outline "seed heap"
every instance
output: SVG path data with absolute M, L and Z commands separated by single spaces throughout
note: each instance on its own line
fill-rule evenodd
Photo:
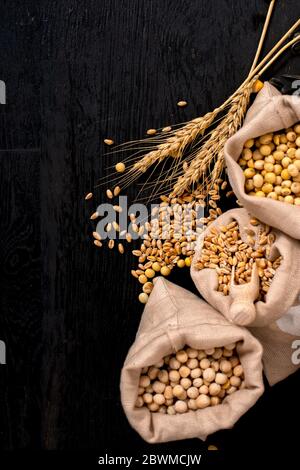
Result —
M 245 184 L 245 190 L 247 194 L 258 197 L 265 197 L 291 204 L 300 206 L 300 123 L 291 128 L 279 132 L 266 134 L 255 140 L 251 139 L 245 142 L 243 151 L 238 161 L 243 170 L 246 179 Z
M 270 258 L 271 247 L 275 240 L 275 234 L 271 232 L 271 228 L 266 225 L 262 225 L 256 218 L 250 219 L 250 225 L 259 226 L 257 239 L 255 239 L 255 232 L 250 226 L 244 228 L 247 235 L 247 241 L 242 240 L 238 223 L 234 221 L 225 226 L 215 227 L 210 227 L 210 233 L 205 237 L 199 260 L 195 264 L 195 268 L 199 270 L 207 268 L 215 269 L 218 276 L 218 291 L 228 296 L 230 290 L 231 274 L 233 266 L 235 267 L 235 284 L 244 284 L 251 281 L 251 277 L 252 267 L 255 261 L 258 268 L 258 273 L 260 280 L 260 294 L 258 300 L 264 300 L 268 291 L 277 268 L 281 265 L 282 255 L 272 260 Z
M 218 179 L 210 190 L 208 194 L 204 194 L 199 188 L 185 192 L 181 197 L 174 197 L 160 196 L 161 203 L 154 207 L 151 213 L 152 221 L 138 224 L 134 213 L 129 215 L 132 231 L 139 234 L 141 238 L 141 244 L 139 248 L 131 251 L 138 259 L 137 269 L 132 269 L 131 273 L 142 285 L 142 291 L 138 297 L 141 303 L 146 303 L 153 288 L 153 278 L 157 275 L 168 276 L 174 267 L 182 268 L 190 267 L 195 247 L 195 242 L 198 234 L 202 233 L 203 227 L 207 226 L 223 213 L 217 205 L 223 191 L 228 198 L 232 195 L 232 191 L 228 190 L 226 180 Z M 132 243 L 132 235 L 126 231 L 121 231 L 117 221 L 107 224 L 105 229 L 108 233 L 113 230 L 121 236 L 125 236 L 125 240 L 118 242 L 111 238 L 108 242 L 108 247 L 112 250 L 115 246 L 122 255 L 125 251 L 123 242 Z M 117 185 L 113 190 L 107 189 L 106 196 L 111 201 L 119 195 L 122 190 Z M 97 232 L 93 230 L 94 245 L 99 248 L 103 246 L 103 240 Z M 207 211 L 207 217 L 198 217 L 197 209 L 201 207 Z M 191 218 L 186 220 L 182 219 L 182 211 L 188 209 Z M 122 207 L 117 204 L 112 206 L 117 214 L 122 212 Z M 91 221 L 100 218 L 97 211 L 91 215 Z M 91 192 L 84 198 L 89 199 L 93 196 Z
M 215 183 L 215 187 L 210 192 L 210 199 L 208 203 L 208 217 L 202 217 L 198 218 L 196 209 L 197 205 L 204 208 L 206 206 L 205 197 L 201 191 L 197 189 L 192 192 L 187 192 L 181 197 L 172 197 L 161 196 L 161 202 L 159 206 L 154 208 L 151 213 L 152 217 L 158 216 L 159 222 L 155 227 L 146 221 L 144 239 L 139 250 L 132 250 L 134 256 L 138 257 L 138 269 L 131 271 L 132 275 L 137 278 L 142 285 L 143 292 L 139 295 L 140 302 L 146 303 L 153 288 L 153 279 L 155 275 L 159 275 L 168 276 L 174 267 L 190 267 L 194 252 L 197 234 L 202 233 L 204 225 L 208 225 L 223 213 L 217 206 L 220 188 L 226 189 L 227 184 L 224 180 L 219 180 Z M 191 219 L 183 223 L 181 219 L 180 210 L 184 205 L 188 205 L 190 211 Z M 137 231 L 142 229 L 136 226 Z
M 229 395 L 245 387 L 243 368 L 238 357 L 236 349 L 237 344 L 233 343 L 220 348 L 213 348 L 205 350 L 194 349 L 187 346 L 175 354 L 166 357 L 159 363 L 143 369 L 140 377 L 136 407 L 140 408 L 145 406 L 151 411 L 170 415 L 181 414 L 191 410 L 196 410 L 218 405 Z

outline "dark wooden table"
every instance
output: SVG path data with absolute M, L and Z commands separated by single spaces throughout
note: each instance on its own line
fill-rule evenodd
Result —
M 208 446 L 197 440 L 154 446 L 147 445 L 130 427 L 122 411 L 119 396 L 119 380 L 122 364 L 136 333 L 142 310 L 137 300 L 138 286 L 130 274 L 134 261 L 130 252 L 123 255 L 94 248 L 91 241 L 92 224 L 88 217 L 101 198 L 100 191 L 95 192 L 95 200 L 85 203 L 83 196 L 117 157 L 105 157 L 103 139 L 108 136 L 119 143 L 145 136 L 145 129 L 181 122 L 203 114 L 221 103 L 244 79 L 253 59 L 267 8 L 266 1 L 220 0 L 40 0 L 2 0 L 0 4 L 0 77 L 7 85 L 7 105 L 0 105 L 0 187 L 1 201 L 0 292 L 1 298 L 0 339 L 5 341 L 7 349 L 7 365 L 0 366 L 0 445 L 2 450 L 88 450 L 95 459 L 106 451 L 114 455 L 129 453 L 198 453 Z M 256 405 L 237 424 L 233 430 L 220 432 L 208 439 L 230 457 L 238 448 L 256 456 L 262 448 L 267 455 L 294 453 L 291 416 L 299 422 L 299 372 L 266 392 Z M 299 16 L 299 0 L 278 1 L 264 51 L 268 50 Z M 299 73 L 300 59 L 287 53 L 267 73 L 265 79 L 283 73 Z M 191 287 L 188 277 L 175 274 L 170 279 Z M 176 105 L 178 99 L 186 99 L 189 106 L 180 110 Z

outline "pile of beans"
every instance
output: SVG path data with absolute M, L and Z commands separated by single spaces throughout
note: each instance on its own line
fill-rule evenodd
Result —
M 269 226 L 260 224 L 258 220 L 254 218 L 250 220 L 250 225 L 244 229 L 248 236 L 245 241 L 241 239 L 238 222 L 234 221 L 225 226 L 215 227 L 211 227 L 203 242 L 203 247 L 199 258 L 195 264 L 195 268 L 199 270 L 207 268 L 215 269 L 218 276 L 218 291 L 228 296 L 230 289 L 231 276 L 233 265 L 235 268 L 235 284 L 245 284 L 251 280 L 252 266 L 256 261 L 260 283 L 260 292 L 258 300 L 264 300 L 269 289 L 274 275 L 282 260 L 281 255 L 272 260 L 269 258 L 272 245 L 275 240 L 275 235 Z M 255 233 L 252 226 L 257 226 L 258 230 L 259 236 L 255 238 Z
M 136 407 L 146 407 L 152 412 L 174 415 L 178 413 L 184 413 L 190 410 L 202 409 L 221 404 L 225 397 L 245 387 L 243 369 L 236 352 L 236 342 L 220 348 L 214 348 L 206 350 L 197 350 L 187 346 L 175 354 L 166 357 L 159 363 L 143 369 L 139 382 L 138 395 Z
M 250 139 L 245 142 L 243 151 L 238 161 L 243 170 L 246 179 L 245 184 L 245 190 L 248 195 L 259 197 L 265 197 L 299 206 L 300 204 L 300 123 L 283 131 L 263 135 L 256 140 Z

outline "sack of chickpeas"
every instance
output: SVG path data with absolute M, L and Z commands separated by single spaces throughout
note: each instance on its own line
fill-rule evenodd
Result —
M 255 337 L 259 340 L 263 347 L 263 360 L 264 372 L 270 385 L 273 385 L 284 379 L 295 372 L 300 369 L 300 296 L 298 296 L 296 304 L 289 309 L 287 313 L 278 320 L 269 326 L 264 328 L 251 328 L 250 330 Z
M 221 429 L 231 428 L 236 422 L 258 399 L 263 394 L 262 365 L 262 348 L 258 341 L 244 328 L 231 324 L 203 300 L 184 289 L 171 283 L 160 276 L 155 282 L 154 288 L 146 305 L 135 341 L 128 354 L 121 375 L 121 399 L 124 410 L 131 425 L 147 442 L 156 443 L 191 438 L 198 438 L 205 440 L 207 436 Z
M 264 326 L 272 323 L 283 315 L 295 303 L 300 287 L 300 243 L 287 235 L 260 222 L 255 218 L 249 215 L 247 209 L 237 208 L 226 212 L 209 225 L 206 229 L 198 238 L 191 268 L 191 276 L 200 293 L 206 301 L 224 315 L 229 321 L 239 325 Z
M 229 180 L 235 194 L 242 205 L 252 214 L 269 225 L 277 228 L 296 239 L 300 239 L 300 96 L 293 96 L 281 95 L 279 91 L 266 82 L 248 111 L 242 128 L 226 142 L 224 151 Z

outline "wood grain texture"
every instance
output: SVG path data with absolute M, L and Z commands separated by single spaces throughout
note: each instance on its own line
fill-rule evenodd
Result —
M 128 425 L 121 408 L 119 398 L 119 379 L 121 367 L 137 330 L 142 309 L 137 300 L 138 286 L 130 274 L 134 261 L 130 253 L 121 257 L 117 253 L 94 249 L 90 236 L 93 226 L 88 217 L 103 196 L 97 190 L 95 199 L 85 202 L 83 197 L 117 158 L 105 156 L 104 138 L 111 137 L 118 143 L 143 137 L 146 129 L 181 122 L 205 113 L 221 103 L 244 79 L 252 62 L 267 7 L 264 1 L 220 0 L 213 2 L 198 0 L 52 0 L 18 2 L 13 0 L 1 3 L 1 23 L 0 78 L 7 81 L 9 105 L 0 110 L 0 142 L 2 218 L 1 225 L 1 254 L 2 260 L 0 338 L 7 340 L 9 365 L 0 368 L 3 379 L 0 389 L 0 444 L 3 449 L 111 449 L 120 454 L 124 445 L 129 450 L 175 452 L 189 449 L 194 452 L 206 446 L 196 441 L 156 446 L 147 446 Z M 257 405 L 231 431 L 221 432 L 209 440 L 232 453 L 236 445 L 256 451 L 266 432 L 276 444 L 284 442 L 278 430 L 289 426 L 289 415 L 295 412 L 293 401 L 286 403 L 285 411 L 277 408 L 280 395 L 299 388 L 299 374 L 267 392 Z M 298 0 L 278 1 L 265 51 L 283 34 L 299 15 Z M 299 73 L 299 57 L 288 59 L 288 54 L 268 73 L 266 78 L 281 72 Z M 192 288 L 189 278 L 174 273 L 171 280 Z M 17 154 L 1 152 L 16 147 L 29 151 Z M 188 100 L 188 106 L 181 110 L 175 105 L 179 99 Z M 23 197 L 27 212 L 21 211 Z M 131 188 L 128 194 L 132 196 L 137 188 Z

